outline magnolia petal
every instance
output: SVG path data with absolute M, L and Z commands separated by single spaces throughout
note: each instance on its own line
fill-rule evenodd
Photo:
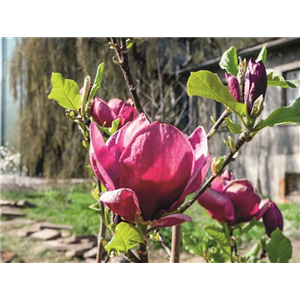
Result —
M 269 208 L 272 203 L 269 199 L 265 199 L 261 200 L 261 201 L 259 205 L 259 209 L 255 217 L 258 221 L 265 213 Z
M 90 128 L 90 137 L 91 141 L 90 154 L 90 158 L 91 164 L 94 170 L 97 169 L 95 173 L 97 177 L 101 180 L 108 190 L 112 190 L 116 188 L 118 180 L 119 174 L 118 163 L 117 165 L 114 151 L 110 152 L 109 148 L 106 145 L 100 132 L 95 123 L 91 123 Z
M 283 218 L 281 213 L 279 209 L 275 203 L 271 202 L 269 207 L 263 216 L 263 220 L 265 227 L 266 232 L 269 237 L 273 231 L 278 227 L 281 230 L 283 230 Z
M 110 108 L 115 114 L 117 116 L 118 116 L 122 107 L 124 103 L 124 101 L 120 99 L 114 98 L 112 99 L 110 99 L 107 103 L 107 104 Z
M 153 226 L 157 228 L 169 227 L 178 225 L 188 221 L 188 222 L 192 222 L 192 218 L 186 215 L 182 214 L 172 214 L 174 215 L 170 215 L 160 218 L 160 219 L 153 222 Z
M 239 84 L 238 80 L 234 75 L 227 73 L 225 73 L 226 81 L 227 79 L 228 87 L 229 89 L 231 94 L 236 101 L 241 102 L 240 84 Z
M 230 199 L 234 207 L 235 211 L 235 223 L 246 222 L 250 221 L 253 217 L 257 215 L 259 211 L 259 206 L 261 201 L 260 197 L 256 194 L 252 185 L 248 180 L 233 180 L 225 187 L 224 192 L 226 196 Z
M 164 123 L 155 122 L 150 125 L 142 128 L 133 137 L 125 148 L 120 158 L 120 186 L 130 188 L 135 191 L 140 201 L 142 216 L 145 221 L 155 219 L 158 212 L 165 209 L 169 209 L 173 203 L 177 201 L 184 190 L 190 177 L 194 163 L 193 149 L 184 134 L 175 127 Z
M 102 164 L 98 163 L 96 158 L 92 144 L 90 146 L 89 153 L 90 163 L 94 172 L 96 176 L 103 184 L 108 190 L 113 190 L 115 189 L 115 185 L 110 176 L 105 169 Z
M 116 214 L 120 216 L 125 220 L 129 222 L 135 222 L 137 216 L 141 214 L 139 206 L 139 202 L 135 192 L 129 189 L 119 189 L 117 190 L 105 192 L 100 196 L 100 200 L 112 211 Z
M 118 137 L 117 142 L 120 152 L 123 152 L 124 149 L 139 131 L 144 128 L 150 125 L 150 123 L 144 114 L 142 113 L 136 118 L 131 122 L 127 123 L 121 130 Z
M 123 103 L 123 106 L 122 106 L 118 116 L 120 119 L 120 125 L 122 126 L 126 123 L 132 121 L 133 121 L 137 114 L 135 107 L 133 107 L 130 103 L 130 101 L 127 101 Z
M 190 178 L 184 191 L 180 197 L 178 201 L 176 201 L 168 211 L 173 211 L 177 209 L 185 200 L 186 196 L 200 189 L 202 183 L 206 175 L 209 168 L 210 162 L 207 141 L 207 136 L 205 131 L 203 127 L 199 125 L 199 127 L 195 129 L 188 139 L 192 147 L 195 161 L 193 170 Z
M 244 100 L 246 103 L 248 112 L 251 112 L 254 101 L 262 94 L 264 99 L 266 93 L 267 87 L 267 75 L 265 67 L 262 61 L 260 61 L 257 63 L 251 58 L 250 58 L 245 76 L 244 83 Z
M 223 191 L 226 185 L 230 183 L 231 181 L 235 179 L 234 175 L 229 171 L 227 170 L 223 172 L 221 176 L 216 177 L 216 179 L 212 182 L 211 187 L 211 188 L 220 192 L 224 192 Z
M 113 111 L 107 104 L 106 102 L 99 98 L 94 98 L 91 103 L 91 115 L 98 125 L 102 126 L 109 127 L 111 126 L 113 121 L 117 118 L 117 116 Z
M 230 222 L 230 223 L 234 221 L 234 208 L 230 200 L 226 195 L 222 194 L 217 191 L 216 191 L 212 189 L 205 191 L 198 199 L 198 203 L 206 209 L 211 217 L 219 221 L 220 222 Z

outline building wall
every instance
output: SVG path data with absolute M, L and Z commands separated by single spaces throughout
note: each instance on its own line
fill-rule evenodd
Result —
M 286 173 L 300 174 L 300 126 L 292 124 L 290 125 L 283 125 L 265 129 L 239 151 L 239 158 L 229 166 L 237 178 L 247 178 L 251 180 L 255 187 L 261 190 L 262 195 L 270 197 L 276 202 L 283 203 L 283 202 L 296 201 L 300 202 L 300 191 L 298 190 L 296 197 L 290 198 L 285 196 L 285 181 Z M 271 68 L 281 72 L 284 76 L 284 72 L 295 69 L 300 68 L 300 44 L 298 44 L 268 53 L 268 58 L 266 64 L 266 68 Z M 210 120 L 210 116 L 217 118 L 217 105 L 215 101 L 198 97 L 190 97 L 191 110 L 193 115 L 193 128 L 202 125 L 207 132 L 213 124 Z M 273 110 L 283 105 L 284 101 L 284 89 L 277 87 L 268 87 L 265 103 L 265 108 L 261 116 L 262 118 L 266 118 Z M 228 153 L 228 149 L 223 142 L 223 139 L 227 139 L 230 133 L 225 126 L 209 141 L 211 157 L 218 157 Z M 225 82 L 224 72 L 217 65 L 209 70 L 217 73 L 223 82 Z M 256 58 L 257 54 L 253 56 Z

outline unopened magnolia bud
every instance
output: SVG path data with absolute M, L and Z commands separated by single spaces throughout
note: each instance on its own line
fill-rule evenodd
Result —
M 264 100 L 263 95 L 261 95 L 254 101 L 253 105 L 250 115 L 252 118 L 256 118 L 260 115 L 264 108 Z
M 217 168 L 216 167 L 217 159 L 218 158 L 214 157 L 211 165 L 211 170 L 214 176 L 215 175 L 216 177 L 217 173 Z

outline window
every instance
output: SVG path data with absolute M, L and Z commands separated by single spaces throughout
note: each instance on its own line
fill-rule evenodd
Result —
M 285 196 L 291 201 L 299 201 L 300 191 L 300 174 L 292 173 L 286 173 L 285 176 Z
M 296 89 L 285 89 L 285 98 L 284 105 L 287 106 L 291 105 L 294 101 L 295 100 L 300 97 L 300 89 L 298 88 L 294 88 Z M 289 71 L 284 74 L 284 78 L 287 80 L 293 80 L 297 79 L 300 80 L 300 69 L 296 69 L 296 70 Z

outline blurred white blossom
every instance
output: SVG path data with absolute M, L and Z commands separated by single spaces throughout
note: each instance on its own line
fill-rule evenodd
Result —
M 21 157 L 20 153 L 16 151 L 15 147 L 11 147 L 7 144 L 7 142 L 5 146 L 0 146 L 0 172 L 1 174 L 5 174 L 22 175 L 27 173 L 27 169 L 25 166 L 21 166 Z

